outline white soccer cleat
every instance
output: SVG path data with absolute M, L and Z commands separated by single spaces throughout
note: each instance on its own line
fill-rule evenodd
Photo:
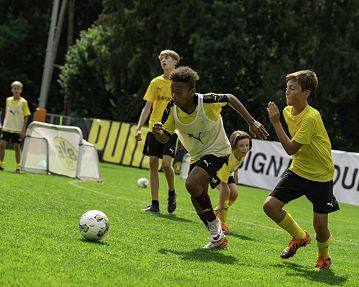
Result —
M 221 240 L 224 238 L 224 234 L 222 230 L 221 223 L 221 221 L 217 218 L 211 222 L 208 222 L 208 228 L 210 232 L 210 241 L 212 242 L 216 242 Z
M 216 242 L 210 242 L 204 246 L 202 247 L 205 249 L 222 249 L 226 248 L 228 243 L 228 240 L 225 236 L 223 239 Z

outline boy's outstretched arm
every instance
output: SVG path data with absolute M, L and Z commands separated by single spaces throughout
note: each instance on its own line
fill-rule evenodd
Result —
M 289 138 L 283 128 L 280 121 L 280 113 L 278 107 L 273 102 L 269 102 L 267 108 L 268 113 L 270 121 L 272 124 L 278 137 L 278 138 L 288 155 L 292 155 L 296 153 L 302 146 L 302 144 L 298 143 L 295 141 Z
M 22 139 L 24 139 L 27 125 L 28 121 L 28 118 L 30 117 L 26 116 L 24 117 L 24 121 L 22 129 L 20 133 L 21 140 Z
M 259 122 L 254 119 L 244 106 L 234 95 L 230 94 L 226 94 L 228 98 L 228 102 L 231 107 L 240 114 L 247 123 L 249 127 L 249 131 L 252 136 L 257 137 L 261 139 L 267 139 L 268 133 L 263 125 Z
M 220 184 L 220 190 L 219 201 L 217 206 L 214 210 L 215 214 L 217 215 L 220 213 L 224 206 L 225 201 L 228 200 L 228 199 L 230 195 L 230 191 L 227 183 L 221 181 Z
M 152 131 L 155 136 L 155 137 L 159 142 L 163 143 L 167 143 L 170 137 L 167 135 L 163 128 L 163 124 L 160 122 L 158 122 L 153 125 Z
M 146 103 L 141 112 L 140 119 L 139 117 L 138 123 L 136 128 L 135 137 L 137 141 L 141 141 L 142 139 L 141 128 L 144 124 L 148 118 L 151 112 L 152 107 L 152 103 L 148 101 L 146 101 Z

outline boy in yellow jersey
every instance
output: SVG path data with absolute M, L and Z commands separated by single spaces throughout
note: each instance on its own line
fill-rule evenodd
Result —
M 218 181 L 213 184 L 218 186 L 220 190 L 219 201 L 216 208 L 214 209 L 215 213 L 220 220 L 222 224 L 222 229 L 224 233 L 229 233 L 230 230 L 227 224 L 227 216 L 229 207 L 237 200 L 238 194 L 235 177 L 235 173 L 238 169 L 244 160 L 246 155 L 250 150 L 252 146 L 252 140 L 249 134 L 243 131 L 238 130 L 232 133 L 229 139 L 231 146 L 232 150 L 228 160 L 228 164 L 224 164 L 218 173 L 219 186 Z M 212 187 L 212 181 L 211 184 Z
M 26 129 L 30 113 L 27 102 L 24 98 L 20 96 L 22 92 L 23 87 L 22 83 L 18 81 L 14 81 L 11 85 L 11 91 L 14 96 L 6 98 L 6 107 L 5 116 L 2 128 L 2 133 L 0 143 L 0 170 L 4 170 L 4 162 L 5 150 L 8 142 L 11 140 L 13 144 L 15 150 L 16 166 L 16 173 L 20 173 L 21 169 L 21 151 L 20 146 L 25 134 Z
M 339 210 L 339 206 L 333 194 L 333 182 L 334 166 L 331 154 L 331 144 L 319 112 L 308 104 L 308 96 L 314 96 L 318 83 L 316 73 L 310 70 L 303 70 L 286 75 L 287 87 L 285 92 L 287 107 L 282 111 L 291 137 L 288 137 L 280 122 L 280 113 L 277 107 L 273 102 L 269 102 L 267 109 L 270 120 L 283 147 L 293 160 L 289 168 L 277 185 L 264 202 L 263 208 L 266 214 L 282 228 L 288 232 L 292 237 L 288 245 L 281 254 L 281 258 L 287 259 L 295 255 L 298 248 L 305 246 L 311 241 L 309 234 L 301 228 L 288 212 L 282 209 L 285 204 L 304 195 L 313 204 L 313 223 L 316 234 L 318 254 L 315 269 L 328 269 L 332 263 L 329 254 L 329 243 L 331 236 L 328 226 L 328 213 Z
M 224 105 L 228 104 L 244 118 L 248 124 L 251 132 L 260 138 L 266 138 L 268 134 L 264 127 L 252 117 L 240 101 L 234 96 L 230 94 L 200 94 L 195 92 L 195 81 L 199 79 L 198 74 L 189 67 L 179 67 L 172 72 L 170 76 L 171 83 L 172 99 L 165 112 L 168 117 L 163 125 L 160 121 L 153 126 L 153 132 L 158 140 L 164 143 L 168 141 L 177 128 L 179 139 L 191 156 L 191 161 L 190 170 L 187 178 L 185 184 L 198 215 L 203 222 L 207 225 L 210 232 L 210 242 L 203 247 L 206 248 L 224 248 L 227 244 L 227 240 L 222 230 L 220 220 L 215 216 L 208 192 L 209 180 L 215 176 L 217 172 L 227 161 L 231 151 L 230 144 L 224 130 L 223 123 L 220 113 Z
M 146 102 L 138 121 L 135 137 L 137 141 L 142 141 L 141 128 L 149 117 L 149 131 L 146 138 L 143 154 L 150 157 L 150 184 L 152 203 L 142 210 L 146 211 L 155 212 L 160 212 L 158 196 L 159 192 L 159 179 L 158 170 L 160 157 L 162 160 L 162 166 L 168 186 L 168 204 L 167 209 L 170 214 L 176 210 L 176 195 L 174 187 L 174 170 L 172 166 L 172 160 L 174 157 L 177 139 L 176 133 L 171 137 L 168 143 L 164 144 L 157 141 L 152 132 L 152 126 L 157 122 L 162 120 L 163 113 L 167 105 L 171 99 L 171 92 L 169 75 L 179 63 L 180 59 L 179 54 L 172 50 L 162 50 L 159 55 L 159 60 L 164 73 L 151 81 L 143 98 Z

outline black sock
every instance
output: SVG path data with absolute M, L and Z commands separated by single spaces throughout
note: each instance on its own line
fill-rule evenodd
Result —
M 214 213 L 208 193 L 204 192 L 203 191 L 201 195 L 197 197 L 193 197 L 194 199 L 198 204 L 204 212 L 206 215 L 208 222 L 210 222 L 216 219 L 216 217 Z
M 208 222 L 207 217 L 205 213 L 201 213 L 203 214 L 197 214 L 206 227 L 208 227 Z
M 169 196 L 171 196 L 175 195 L 175 190 L 169 190 L 168 193 Z
M 152 205 L 159 205 L 159 201 L 157 200 L 152 200 Z

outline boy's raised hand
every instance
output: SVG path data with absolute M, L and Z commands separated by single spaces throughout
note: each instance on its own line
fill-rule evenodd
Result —
M 278 123 L 280 118 L 280 113 L 278 108 L 274 102 L 269 102 L 267 107 L 267 111 L 269 116 L 269 119 L 272 124 L 272 125 Z
M 269 135 L 267 131 L 263 125 L 259 122 L 255 120 L 252 124 L 249 125 L 249 131 L 251 135 L 255 138 L 257 137 L 261 139 L 267 139 L 267 138 Z

